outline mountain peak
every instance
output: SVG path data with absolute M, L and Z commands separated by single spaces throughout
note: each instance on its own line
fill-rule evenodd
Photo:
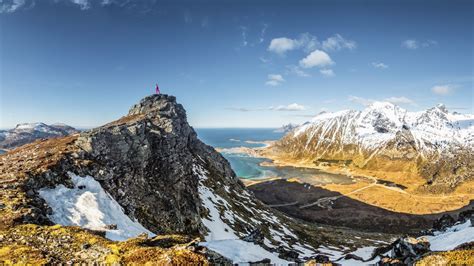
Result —
M 184 108 L 176 102 L 176 97 L 174 96 L 163 94 L 154 94 L 148 96 L 144 98 L 138 103 L 132 106 L 129 111 L 128 115 L 145 114 L 152 112 L 168 112 L 172 109 L 179 109 L 184 113 Z
M 436 108 L 443 112 L 444 113 L 448 113 L 448 109 L 447 108 L 444 104 L 440 103 L 436 105 Z

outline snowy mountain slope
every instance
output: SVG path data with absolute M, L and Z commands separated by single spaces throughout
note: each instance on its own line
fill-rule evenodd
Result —
M 425 236 L 431 244 L 431 250 L 436 251 L 446 251 L 454 249 L 460 245 L 465 243 L 474 242 L 474 227 L 473 220 L 467 220 L 463 222 L 459 222 L 453 226 L 449 227 L 443 231 L 437 231 L 432 235 Z
M 361 111 L 353 111 L 349 110 L 332 113 L 324 113 L 313 118 L 312 121 L 298 128 L 294 132 L 294 137 L 305 134 L 310 136 L 308 140 L 310 142 L 313 138 L 328 139 L 330 134 L 334 132 L 341 136 L 340 141 L 344 144 L 358 144 L 367 149 L 376 149 L 395 137 L 396 133 L 406 130 L 410 132 L 416 141 L 417 146 L 422 152 L 426 149 L 442 149 L 452 143 L 473 146 L 472 138 L 474 133 L 474 115 L 466 115 L 449 113 L 443 105 L 439 105 L 423 112 L 409 112 L 391 103 L 385 102 L 375 102 Z
M 474 150 L 474 114 L 449 113 L 443 104 L 421 112 L 409 112 L 391 103 L 385 102 L 375 102 L 361 111 L 347 110 L 331 113 L 323 113 L 315 117 L 310 121 L 296 128 L 268 149 L 274 155 L 281 158 L 297 160 L 313 161 L 317 164 L 345 164 L 360 168 L 398 172 L 405 171 L 418 173 L 432 183 L 437 180 L 444 184 L 449 184 L 450 189 L 464 180 L 474 178 L 474 174 L 470 171 L 474 166 L 473 160 Z
M 38 122 L 36 123 L 26 123 L 18 124 L 15 128 L 1 132 L 0 133 L 0 148 L 10 149 L 32 142 L 37 139 L 59 137 L 70 135 L 79 132 L 74 128 L 64 124 L 56 124 L 48 125 L 44 123 Z

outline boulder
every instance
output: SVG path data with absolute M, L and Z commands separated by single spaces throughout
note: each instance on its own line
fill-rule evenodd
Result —
M 397 259 L 406 264 L 412 264 L 415 260 L 419 259 L 422 255 L 430 251 L 430 243 L 426 238 L 422 237 L 421 238 L 405 237 L 407 238 L 402 238 L 397 241 L 393 246 L 391 251 L 390 258 Z
M 445 230 L 446 228 L 451 226 L 455 224 L 456 222 L 456 221 L 452 216 L 448 214 L 444 214 L 437 220 L 433 223 L 433 229 L 440 231 Z

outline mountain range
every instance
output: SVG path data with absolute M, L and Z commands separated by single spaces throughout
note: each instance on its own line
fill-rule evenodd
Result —
M 26 123 L 18 124 L 15 128 L 8 130 L 0 130 L 0 149 L 11 149 L 34 141 L 35 140 L 45 138 L 61 137 L 65 136 L 79 132 L 79 130 L 65 124 L 58 123 L 49 125 L 44 123 L 38 122 L 36 123 Z
M 454 113 L 449 112 L 444 105 L 438 105 L 422 112 L 410 112 L 389 102 L 374 102 L 361 111 L 353 110 L 345 110 L 337 112 L 327 112 L 319 114 L 310 121 L 294 129 L 271 147 L 272 152 L 278 156 L 298 160 L 304 160 L 319 165 L 343 165 L 360 169 L 377 170 L 384 170 L 390 172 L 407 172 L 416 173 L 426 179 L 426 184 L 435 191 L 450 191 L 465 180 L 471 180 L 474 176 L 472 169 L 474 169 L 474 115 Z

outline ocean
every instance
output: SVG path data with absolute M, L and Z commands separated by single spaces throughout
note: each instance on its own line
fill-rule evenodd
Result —
M 273 166 L 261 165 L 262 162 L 272 162 L 269 159 L 253 157 L 247 153 L 238 152 L 240 147 L 261 147 L 265 146 L 264 141 L 270 141 L 277 140 L 284 136 L 284 133 L 275 131 L 277 129 L 264 129 L 260 128 L 256 129 L 249 128 L 221 129 L 216 128 L 208 129 L 196 129 L 199 138 L 207 144 L 219 150 L 224 157 L 230 162 L 232 168 L 238 177 L 245 179 L 259 179 L 273 177 L 278 177 L 286 179 L 296 177 L 305 182 L 315 185 L 322 185 L 330 183 L 351 183 L 352 179 L 348 176 L 328 173 L 312 168 L 305 168 L 286 166 Z

